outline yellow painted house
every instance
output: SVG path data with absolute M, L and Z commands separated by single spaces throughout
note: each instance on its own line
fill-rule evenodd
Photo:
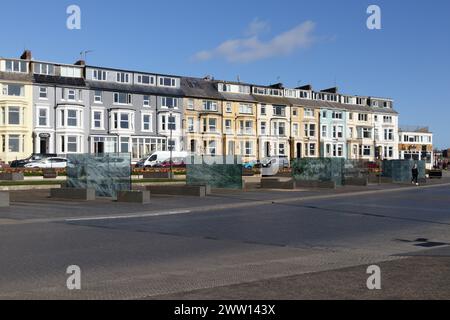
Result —
M 256 104 L 248 101 L 230 101 L 228 100 L 223 102 L 224 139 L 223 143 L 226 155 L 238 155 L 242 157 L 242 161 L 245 162 L 256 160 L 258 151 L 257 139 L 256 135 L 257 131 L 256 108 Z
M 29 72 L 30 63 L 25 53 L 22 59 L 0 59 L 0 161 L 7 163 L 14 160 L 26 158 L 33 153 L 32 136 L 33 115 L 32 111 L 33 99 L 32 78 Z

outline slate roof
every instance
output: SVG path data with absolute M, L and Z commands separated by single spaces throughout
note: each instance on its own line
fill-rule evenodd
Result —
M 116 83 L 108 82 L 96 81 L 92 81 L 86 80 L 87 88 L 95 90 L 113 91 L 120 92 L 127 92 L 135 94 L 144 94 L 155 95 L 168 96 L 183 97 L 184 95 L 182 89 L 151 86 L 137 85 L 132 85 Z
M 261 95 L 253 95 L 253 96 L 256 100 L 257 101 L 261 103 L 271 104 L 280 105 L 289 105 L 290 103 L 288 99 L 283 97 L 277 97 Z
M 1 80 L 14 81 L 31 82 L 33 78 L 32 77 L 30 74 L 26 73 L 18 73 L 4 72 L 0 72 L 0 78 Z
M 211 99 L 219 100 L 223 99 L 222 95 L 218 92 L 217 88 L 214 82 L 207 80 L 197 78 L 183 77 L 181 79 L 181 89 L 183 93 L 186 97 L 191 97 Z
M 86 84 L 83 78 L 78 78 L 66 77 L 56 76 L 44 75 L 34 74 L 33 77 L 33 82 L 38 83 L 53 84 L 57 84 L 65 86 L 85 87 L 87 85 Z

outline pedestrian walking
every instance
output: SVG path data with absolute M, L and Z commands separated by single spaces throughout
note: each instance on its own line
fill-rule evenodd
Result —
M 419 173 L 417 164 L 414 164 L 414 165 L 412 169 L 412 183 L 416 185 L 417 186 L 419 186 L 418 179 L 418 177 Z

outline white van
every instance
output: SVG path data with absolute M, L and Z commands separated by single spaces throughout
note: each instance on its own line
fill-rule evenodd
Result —
M 136 167 L 142 167 L 144 168 L 149 167 L 153 167 L 165 161 L 169 161 L 170 159 L 170 151 L 155 151 L 150 155 L 140 160 L 136 163 Z M 188 152 L 184 151 L 179 152 L 173 151 L 172 154 L 172 159 L 177 158 L 185 158 L 188 156 Z

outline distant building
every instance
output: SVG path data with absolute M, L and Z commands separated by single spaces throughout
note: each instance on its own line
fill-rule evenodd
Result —
M 399 159 L 425 160 L 427 169 L 431 169 L 434 163 L 433 146 L 433 134 L 429 131 L 428 127 L 424 127 L 416 126 L 418 127 L 409 126 L 407 127 L 400 127 L 399 132 Z

